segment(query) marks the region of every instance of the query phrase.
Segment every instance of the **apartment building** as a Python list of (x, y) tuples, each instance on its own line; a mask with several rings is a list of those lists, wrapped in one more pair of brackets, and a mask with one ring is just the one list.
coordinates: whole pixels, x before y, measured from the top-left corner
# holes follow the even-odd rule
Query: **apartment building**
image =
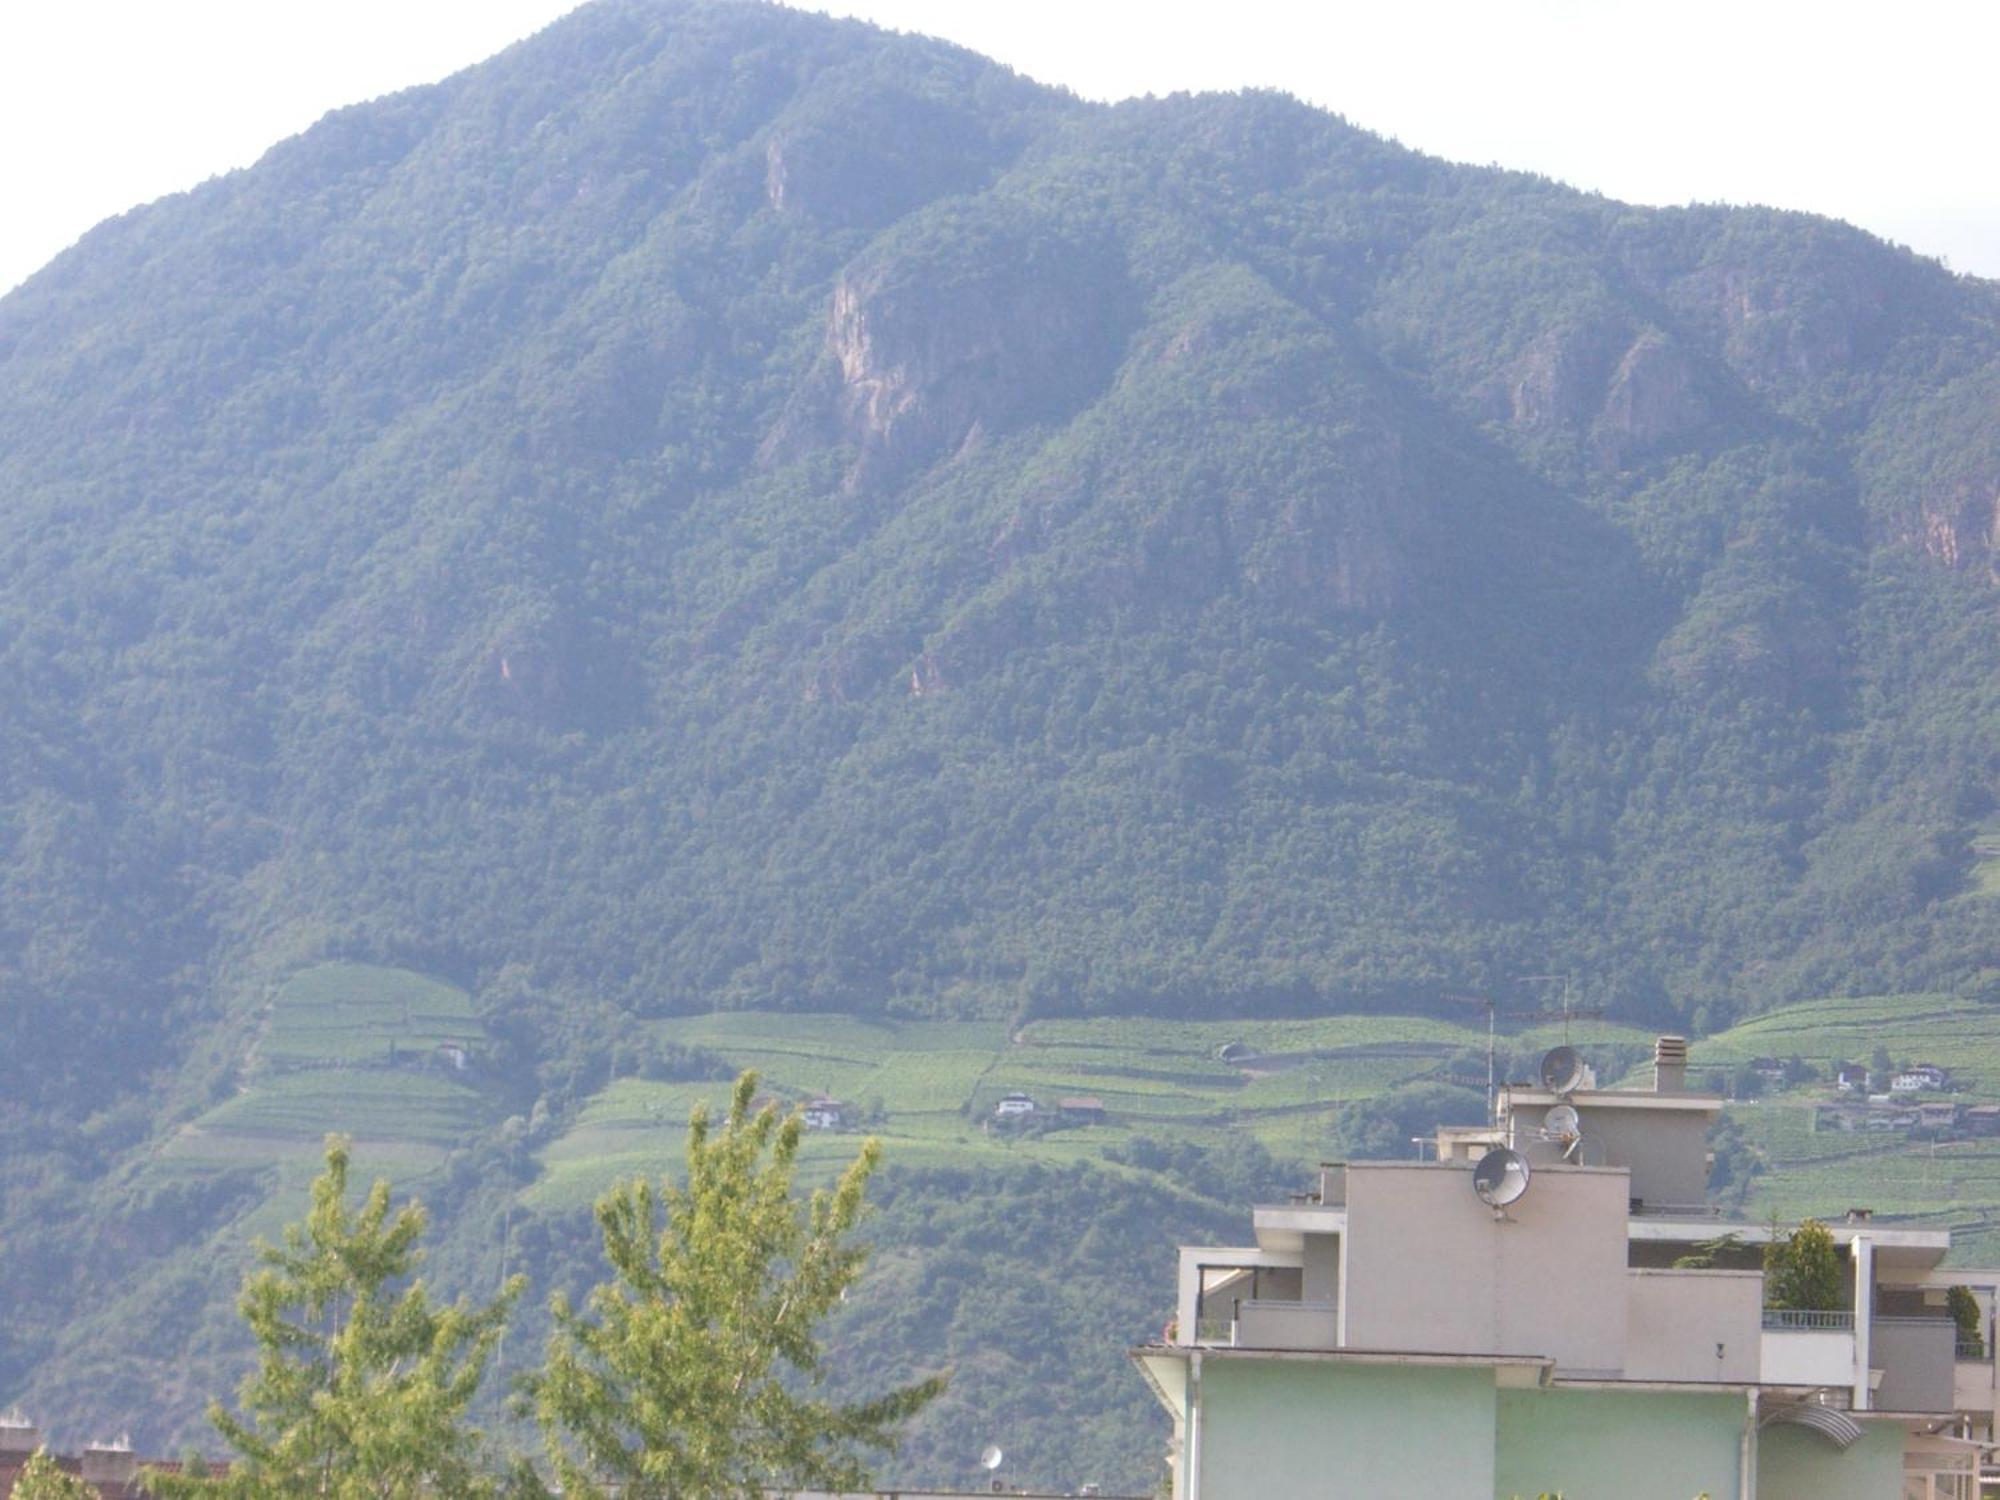
[[(1601, 1089), (1570, 1048), (1552, 1051), (1536, 1084), (1499, 1090), (1488, 1126), (1439, 1130), (1432, 1160), (1330, 1164), (1295, 1201), (1253, 1209), (1254, 1245), (1181, 1249), (1177, 1314), (1161, 1342), (1132, 1351), (1139, 1369), (1174, 1419), (1175, 1494), (1183, 1500), (1399, 1495), (1465, 1500), (1558, 1493), (1572, 1500), (1975, 1500), (1997, 1428), (1992, 1319), (2000, 1272), (1945, 1267), (1950, 1234), (1880, 1221), (1860, 1210), (1831, 1226), (1848, 1271), (1847, 1307), (1802, 1313), (1766, 1310), (1761, 1260), (1771, 1226), (1725, 1222), (1706, 1201), (1707, 1131), (1723, 1101), (1686, 1089), (1684, 1041), (1659, 1039), (1652, 1089)], [(1944, 1303), (1952, 1285), (1972, 1288), (1986, 1321), (1981, 1341), (1962, 1341)]]

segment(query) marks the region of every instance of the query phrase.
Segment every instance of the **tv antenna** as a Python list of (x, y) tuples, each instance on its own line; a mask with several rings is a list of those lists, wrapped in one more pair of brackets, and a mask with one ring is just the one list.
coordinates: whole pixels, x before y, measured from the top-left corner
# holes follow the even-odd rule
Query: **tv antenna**
[(1490, 1123), (1495, 1117), (1497, 1099), (1496, 1076), (1496, 1049), (1497, 1009), (1496, 1002), (1489, 996), (1465, 994), (1446, 994), (1443, 998), (1452, 1003), (1483, 1006), (1487, 1012), (1488, 1028), (1486, 1055), (1487, 1071), (1486, 1094), (1487, 1119)]
[(1564, 985), (1561, 1008), (1502, 1012), (1492, 996), (1460, 992), (1445, 993), (1440, 998), (1449, 1003), (1482, 1007), (1487, 1013), (1487, 1111), (1489, 1121), (1494, 1120), (1497, 1102), (1497, 1020), (1504, 1014), (1511, 1022), (1532, 1024), (1560, 1019), (1563, 1023), (1565, 1047), (1570, 1043), (1570, 1024), (1573, 1019), (1597, 1018), (1607, 1014), (1604, 1007), (1578, 1007), (1572, 1003), (1569, 977), (1565, 975), (1526, 975), (1517, 977), (1526, 982), (1560, 982)]
[(1578, 1050), (1565, 1044), (1551, 1049), (1542, 1056), (1538, 1071), (1542, 1087), (1563, 1099), (1580, 1088), (1593, 1087), (1595, 1083), (1594, 1074)]
[(1605, 1007), (1578, 1007), (1572, 1003), (1571, 977), (1567, 974), (1537, 974), (1515, 976), (1523, 983), (1559, 984), (1563, 987), (1560, 1009), (1545, 1008), (1534, 1012), (1510, 1013), (1512, 1018), (1525, 1021), (1545, 1021), (1561, 1019), (1563, 1026), (1563, 1040), (1565, 1047), (1571, 1043), (1570, 1026), (1572, 1019), (1598, 1018), (1606, 1014)]
[(1473, 1188), (1479, 1199), (1493, 1209), (1497, 1218), (1504, 1218), (1506, 1208), (1520, 1199), (1528, 1189), (1532, 1174), (1527, 1158), (1510, 1148), (1497, 1147), (1485, 1153), (1475, 1167), (1473, 1174)]

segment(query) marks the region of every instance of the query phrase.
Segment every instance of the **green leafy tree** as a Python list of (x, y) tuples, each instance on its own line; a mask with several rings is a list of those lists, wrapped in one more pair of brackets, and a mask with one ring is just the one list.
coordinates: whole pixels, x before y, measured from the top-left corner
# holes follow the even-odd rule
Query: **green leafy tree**
[(1985, 1348), (1984, 1333), (1984, 1316), (1976, 1297), (1969, 1287), (1955, 1284), (1947, 1291), (1947, 1307), (1957, 1327), (1957, 1341), (1962, 1351), (1969, 1357), (1983, 1357)]
[(547, 1366), (527, 1382), (563, 1494), (592, 1500), (617, 1492), (626, 1500), (760, 1496), (766, 1484), (844, 1490), (868, 1487), (862, 1450), (895, 1451), (901, 1425), (943, 1391), (942, 1376), (915, 1382), (872, 1401), (842, 1405), (811, 1397), (823, 1371), (815, 1331), (862, 1270), (866, 1251), (850, 1242), (880, 1150), (871, 1138), (835, 1184), (802, 1201), (793, 1190), (802, 1119), (750, 1108), (757, 1076), (741, 1076), (720, 1129), (699, 1106), (689, 1122), (685, 1185), (624, 1183), (601, 1199), (595, 1210), (612, 1276), (593, 1291), (583, 1312), (558, 1295)]
[(1873, 1050), (1870, 1063), (1870, 1087), (1878, 1091), (1887, 1090), (1894, 1070), (1893, 1060), (1885, 1044), (1878, 1044)]
[(1773, 1239), (1766, 1248), (1764, 1262), (1766, 1304), (1775, 1309), (1810, 1311), (1834, 1311), (1846, 1306), (1846, 1280), (1839, 1250), (1828, 1228), (1817, 1220), (1806, 1219), (1790, 1235)]
[(38, 1449), (18, 1475), (11, 1491), (11, 1500), (99, 1500), (98, 1491), (80, 1478), (61, 1469), (45, 1449)]
[(423, 1282), (411, 1278), (421, 1262), (425, 1212), (415, 1201), (391, 1212), (389, 1183), (378, 1179), (357, 1211), (347, 1203), (349, 1152), (346, 1142), (329, 1137), (306, 1220), (286, 1227), (281, 1246), (260, 1245), (261, 1268), (248, 1278), (239, 1304), (259, 1348), (259, 1364), (241, 1388), (241, 1417), (214, 1403), (209, 1418), (237, 1455), (225, 1476), (148, 1473), (146, 1485), (161, 1500), (189, 1500), (208, 1495), (261, 1500), (311, 1496), (353, 1500), (457, 1500), (493, 1492), (479, 1462), (480, 1436), (464, 1420), (491, 1352), (523, 1283), (516, 1277), (487, 1307), (434, 1306)]

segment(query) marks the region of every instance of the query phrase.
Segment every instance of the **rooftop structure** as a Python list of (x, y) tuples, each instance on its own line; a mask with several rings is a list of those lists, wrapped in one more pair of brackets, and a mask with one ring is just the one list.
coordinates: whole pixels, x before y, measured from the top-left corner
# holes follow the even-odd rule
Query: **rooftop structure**
[[(1975, 1500), (2000, 1413), (1991, 1330), (2000, 1271), (1944, 1270), (1949, 1232), (1893, 1225), (1858, 1209), (1829, 1227), (1844, 1263), (1843, 1307), (1769, 1310), (1761, 1261), (1772, 1227), (1726, 1222), (1706, 1200), (1707, 1132), (1723, 1101), (1686, 1089), (1685, 1042), (1661, 1038), (1652, 1090), (1601, 1089), (1570, 1048), (1552, 1051), (1537, 1084), (1500, 1090), (1487, 1126), (1438, 1130), (1435, 1161), (1331, 1163), (1295, 1202), (1254, 1208), (1254, 1245), (1181, 1249), (1177, 1313), (1162, 1342), (1133, 1351), (1141, 1372), (1175, 1419), (1175, 1494), (1186, 1500), (1368, 1494), (1482, 1497), (1552, 1493), (1640, 1500)], [(1963, 1341), (1945, 1303), (1954, 1285), (1971, 1288), (1982, 1314), (1982, 1337)]]
[[(126, 1439), (122, 1438), (90, 1443), (79, 1455), (53, 1455), (54, 1461), (64, 1473), (80, 1479), (106, 1500), (145, 1500), (146, 1494), (141, 1467), (178, 1473), (183, 1465), (171, 1460), (139, 1460)], [(0, 1415), (0, 1496), (10, 1495), (23, 1468), (43, 1445), (38, 1425), (16, 1411)], [(226, 1465), (217, 1465), (217, 1472), (226, 1471)]]

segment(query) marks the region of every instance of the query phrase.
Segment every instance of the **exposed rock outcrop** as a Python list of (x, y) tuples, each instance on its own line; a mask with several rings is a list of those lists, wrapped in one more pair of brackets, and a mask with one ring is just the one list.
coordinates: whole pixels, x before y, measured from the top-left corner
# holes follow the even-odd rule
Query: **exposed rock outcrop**
[(1648, 330), (1629, 347), (1611, 375), (1597, 417), (1593, 443), (1602, 467), (1615, 469), (1627, 459), (1655, 449), (1707, 423), (1712, 412), (1700, 389), (1696, 368), (1684, 350), (1658, 331)]
[(2000, 583), (2000, 365), (1972, 371), (1919, 401), (1899, 403), (1878, 415), (1861, 463), (1864, 502), (1880, 540), (1912, 549), (1937, 566)]
[(1982, 487), (1965, 486), (1950, 494), (1927, 499), (1920, 508), (1918, 524), (1911, 538), (1931, 560), (1949, 569), (1982, 572), (1991, 582), (2000, 583), (2000, 481)]
[(1614, 321), (1550, 330), (1537, 337), (1486, 392), (1487, 409), (1512, 428), (1528, 432), (1569, 432), (1587, 441), (1592, 463), (1605, 471), (1666, 446), (1704, 426), (1713, 416), (1694, 361), (1676, 341), (1657, 328), (1644, 328), (1635, 333)]
[(1601, 401), (1606, 382), (1624, 336), (1619, 329), (1595, 326), (1577, 329), (1551, 329), (1538, 336), (1514, 362), (1488, 397), (1500, 418), (1515, 428), (1535, 430), (1586, 426)]
[(830, 302), (823, 367), (763, 446), (765, 461), (784, 461), (828, 441), (851, 444), (858, 454), (848, 484), (893, 482), (986, 437), (1072, 414), (1107, 383), (1122, 350), (1133, 301), (1119, 261), (1098, 247), (1001, 221), (983, 200), (975, 212), (958, 206), (905, 226), (839, 279)]

